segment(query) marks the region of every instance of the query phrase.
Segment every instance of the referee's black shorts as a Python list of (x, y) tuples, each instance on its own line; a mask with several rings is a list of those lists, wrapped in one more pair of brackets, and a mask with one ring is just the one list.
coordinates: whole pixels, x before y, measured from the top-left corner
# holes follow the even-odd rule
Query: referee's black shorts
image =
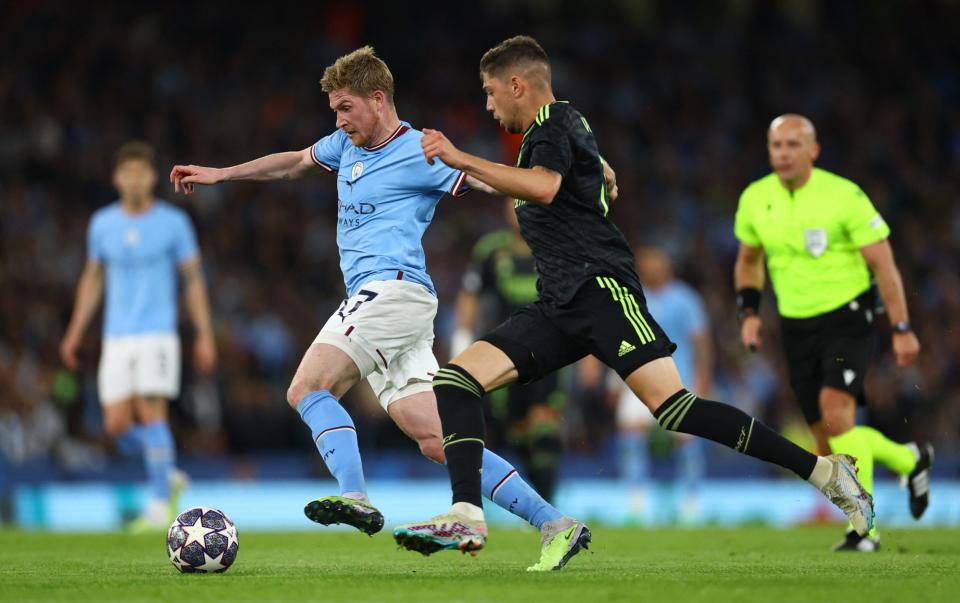
[(642, 291), (624, 284), (613, 278), (597, 276), (585, 282), (570, 301), (561, 306), (553, 306), (539, 301), (518, 310), (503, 323), (481, 339), (499, 348), (511, 359), (519, 374), (518, 383), (528, 383), (541, 378), (590, 354), (594, 355), (624, 378), (641, 366), (655, 359), (671, 355), (676, 348), (647, 310)]
[(820, 389), (827, 386), (847, 392), (857, 399), (859, 405), (865, 404), (864, 380), (875, 345), (876, 335), (875, 324), (876, 290), (872, 287), (858, 297), (837, 309), (821, 315), (803, 319), (781, 318), (783, 344), (792, 388), (808, 424), (817, 423), (821, 417), (819, 402)]

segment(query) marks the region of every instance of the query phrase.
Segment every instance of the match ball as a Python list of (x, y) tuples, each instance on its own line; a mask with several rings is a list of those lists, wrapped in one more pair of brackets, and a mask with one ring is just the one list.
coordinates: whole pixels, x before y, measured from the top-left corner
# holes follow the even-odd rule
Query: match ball
[(203, 506), (190, 508), (180, 513), (169, 528), (166, 544), (170, 561), (181, 573), (195, 573), (224, 572), (235, 562), (239, 546), (238, 533), (235, 524), (221, 511)]

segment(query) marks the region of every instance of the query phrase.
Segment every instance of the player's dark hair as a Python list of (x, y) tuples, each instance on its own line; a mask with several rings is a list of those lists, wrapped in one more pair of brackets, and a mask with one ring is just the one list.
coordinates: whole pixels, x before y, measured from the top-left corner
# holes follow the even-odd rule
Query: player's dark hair
[(148, 143), (141, 141), (131, 141), (122, 145), (114, 154), (114, 167), (119, 167), (123, 162), (134, 160), (141, 160), (153, 166), (156, 154), (154, 148)]
[(505, 40), (485, 53), (480, 62), (480, 72), (495, 76), (501, 76), (505, 70), (512, 68), (519, 68), (525, 70), (533, 66), (542, 66), (545, 70), (546, 84), (550, 83), (550, 64), (548, 56), (544, 50), (532, 36), (518, 35)]

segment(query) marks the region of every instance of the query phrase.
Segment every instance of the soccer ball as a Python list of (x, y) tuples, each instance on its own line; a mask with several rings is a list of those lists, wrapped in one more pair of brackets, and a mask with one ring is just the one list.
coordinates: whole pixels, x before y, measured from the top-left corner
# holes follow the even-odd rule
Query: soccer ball
[(169, 528), (166, 544), (170, 561), (180, 572), (189, 573), (224, 572), (235, 562), (239, 546), (239, 541), (236, 526), (222, 511), (205, 507), (192, 507), (180, 513)]

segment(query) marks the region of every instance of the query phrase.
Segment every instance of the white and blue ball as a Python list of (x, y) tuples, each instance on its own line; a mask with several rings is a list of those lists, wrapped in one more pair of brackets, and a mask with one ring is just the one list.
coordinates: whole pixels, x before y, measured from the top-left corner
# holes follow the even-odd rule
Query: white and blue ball
[(169, 528), (166, 544), (171, 563), (182, 573), (192, 573), (225, 572), (236, 560), (239, 544), (238, 533), (235, 525), (222, 511), (201, 506), (187, 509), (180, 513)]

